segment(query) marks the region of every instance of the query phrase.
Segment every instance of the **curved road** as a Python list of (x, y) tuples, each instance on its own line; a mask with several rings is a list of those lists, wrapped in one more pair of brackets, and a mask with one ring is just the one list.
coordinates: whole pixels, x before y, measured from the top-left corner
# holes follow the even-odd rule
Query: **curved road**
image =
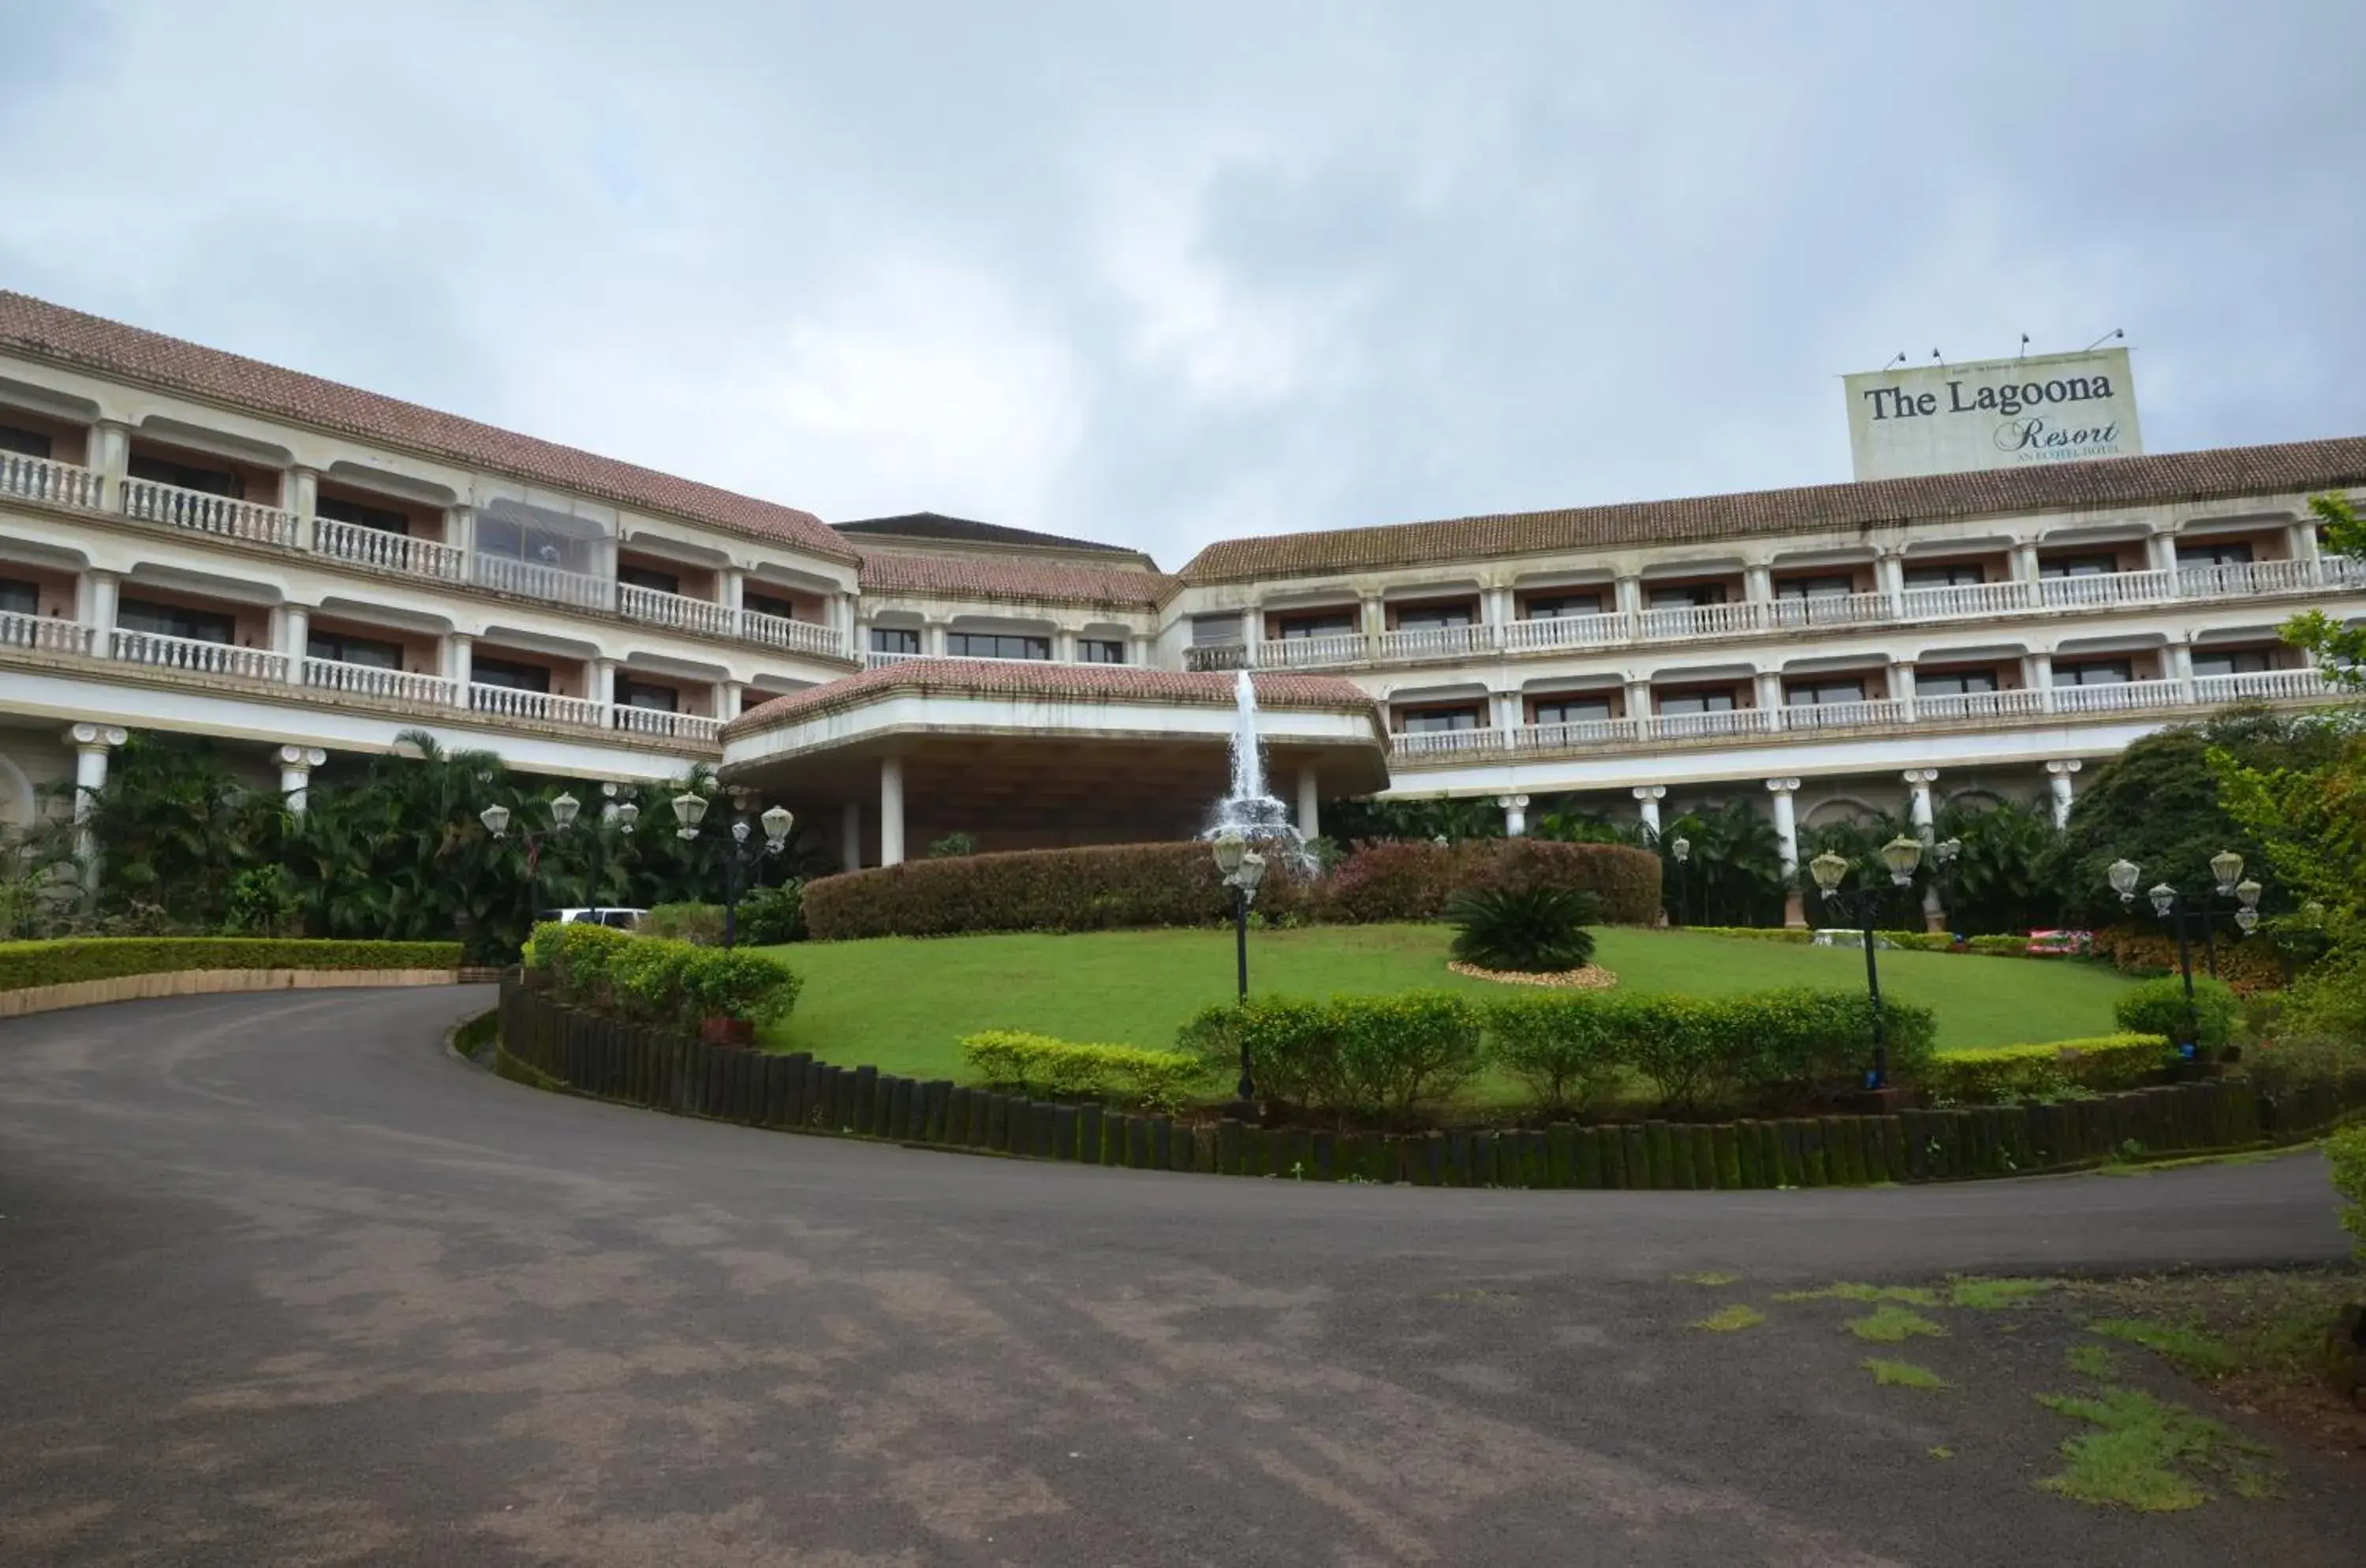
[[(178, 999), (58, 1013), (0, 1027), (0, 1562), (870, 1565), (873, 1564), (1890, 1563), (2358, 1563), (2366, 1519), (2356, 1472), (2291, 1451), (2293, 1497), (2151, 1517), (2095, 1512), (2034, 1490), (2071, 1426), (2028, 1397), (2066, 1384), (2059, 1355), (2077, 1325), (2050, 1306), (1972, 1321), (1911, 1349), (1958, 1383), (1950, 1394), (1875, 1388), (1828, 1305), (1776, 1305), (1774, 1290), (1842, 1279), (2327, 1259), (2344, 1247), (2316, 1156), (2117, 1180), (2070, 1178), (1941, 1189), (1752, 1194), (1447, 1192), (1099, 1171), (797, 1138), (613, 1108), (509, 1086), (444, 1055), (441, 1032), (490, 995), (430, 989)], [(1730, 1300), (1764, 1307), (1765, 1326), (1715, 1336), (1686, 1325)], [(1703, 1269), (1741, 1276), (1722, 1289), (1673, 1279)]]

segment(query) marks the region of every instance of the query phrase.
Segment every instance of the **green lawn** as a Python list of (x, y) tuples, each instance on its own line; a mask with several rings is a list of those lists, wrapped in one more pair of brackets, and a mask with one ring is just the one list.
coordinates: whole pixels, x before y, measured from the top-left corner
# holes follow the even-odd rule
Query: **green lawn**
[[(956, 1043), (961, 1034), (995, 1026), (1030, 1030), (1074, 1040), (1166, 1046), (1190, 1013), (1233, 995), (1233, 935), (1219, 930), (1167, 930), (1067, 935), (1020, 934), (800, 944), (774, 949), (806, 981), (793, 1018), (766, 1033), (768, 1045), (917, 1077), (962, 1077)], [(1935, 1008), (1943, 1049), (2043, 1041), (2109, 1032), (2113, 999), (2128, 982), (2097, 964), (1887, 951), (1878, 957), (1887, 992)], [(1480, 995), (1503, 995), (1506, 987), (1454, 976), (1445, 969), (1449, 931), (1436, 924), (1323, 928), (1250, 933), (1253, 987), (1261, 993), (1384, 992), (1431, 985)], [(1601, 931), (1597, 961), (1617, 973), (1623, 989), (1715, 994), (1798, 984), (1861, 987), (1865, 975), (1860, 951), (1614, 927)]]

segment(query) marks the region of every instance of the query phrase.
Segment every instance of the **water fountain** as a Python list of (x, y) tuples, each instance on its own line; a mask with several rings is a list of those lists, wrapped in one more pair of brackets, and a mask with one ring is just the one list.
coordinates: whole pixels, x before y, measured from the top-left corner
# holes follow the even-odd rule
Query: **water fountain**
[(1301, 874), (1313, 873), (1315, 863), (1283, 802), (1268, 794), (1257, 729), (1256, 694), (1249, 671), (1236, 671), (1235, 687), (1236, 714), (1231, 741), (1231, 774), (1229, 793), (1215, 804), (1212, 822), (1201, 837), (1212, 840), (1234, 835), (1269, 862), (1281, 861)]

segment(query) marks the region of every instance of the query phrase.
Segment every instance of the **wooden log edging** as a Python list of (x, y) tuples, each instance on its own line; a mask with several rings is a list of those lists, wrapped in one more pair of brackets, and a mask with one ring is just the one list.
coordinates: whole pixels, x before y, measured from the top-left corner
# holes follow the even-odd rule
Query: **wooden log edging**
[(1974, 1179), (2083, 1168), (2112, 1160), (2222, 1153), (2304, 1142), (2366, 1104), (2326, 1088), (2270, 1098), (2242, 1077), (2213, 1078), (2045, 1104), (1909, 1111), (1897, 1114), (1751, 1119), (1722, 1124), (1646, 1122), (1403, 1134), (1202, 1123), (1051, 1101), (821, 1063), (805, 1054), (774, 1055), (688, 1040), (565, 1008), (506, 977), (501, 990), (497, 1070), (524, 1082), (665, 1111), (770, 1128), (979, 1153), (1146, 1169), (1299, 1179), (1437, 1186), (1623, 1190), (1743, 1190)]
[[(114, 1002), (175, 997), (294, 989), (445, 985), (461, 984), (468, 972), (452, 969), (279, 969), (241, 970), (170, 970), (0, 991), (0, 1019)], [(479, 972), (476, 977), (490, 980), (491, 974)]]

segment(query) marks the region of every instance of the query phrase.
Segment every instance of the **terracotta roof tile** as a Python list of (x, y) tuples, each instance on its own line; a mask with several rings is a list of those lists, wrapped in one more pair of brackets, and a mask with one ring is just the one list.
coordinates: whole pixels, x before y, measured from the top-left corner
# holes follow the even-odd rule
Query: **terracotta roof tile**
[(862, 549), (862, 590), (866, 593), (935, 593), (968, 599), (1076, 603), (1137, 611), (1154, 606), (1174, 587), (1175, 579), (1161, 573), (991, 558), (968, 558)]
[[(817, 714), (855, 706), (882, 696), (912, 693), (934, 695), (1001, 695), (1231, 706), (1235, 703), (1235, 676), (1230, 673), (1174, 671), (1125, 666), (955, 659), (914, 659), (902, 660), (767, 702), (722, 727), (725, 740)], [(1268, 671), (1253, 677), (1258, 703), (1264, 708), (1360, 709), (1386, 727), (1380, 704), (1361, 687), (1341, 677)]]
[(782, 541), (839, 561), (855, 558), (852, 548), (810, 513), (94, 316), (0, 289), (0, 348), (276, 415), (289, 420), (699, 522)]
[(1241, 581), (1639, 544), (1663, 544), (2043, 510), (2092, 508), (2313, 491), (2366, 483), (2366, 436), (2336, 439), (1550, 511), (1229, 540), (1207, 547), (1176, 575), (1185, 584)]

